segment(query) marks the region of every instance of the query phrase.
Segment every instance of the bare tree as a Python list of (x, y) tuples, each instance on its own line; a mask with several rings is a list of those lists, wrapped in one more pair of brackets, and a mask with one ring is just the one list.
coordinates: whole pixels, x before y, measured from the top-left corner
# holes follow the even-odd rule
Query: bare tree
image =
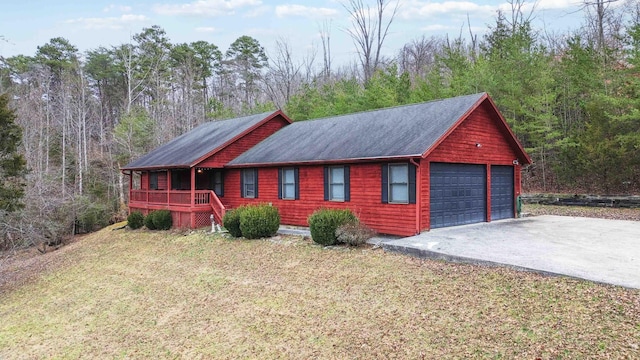
[(398, 55), (398, 62), (400, 67), (400, 71), (409, 73), (412, 79), (423, 77), (438, 63), (436, 58), (442, 49), (444, 41), (440, 38), (433, 37), (428, 38), (423, 35), (422, 37), (413, 40), (403, 46)]
[(321, 73), (322, 77), (326, 80), (330, 79), (331, 75), (331, 64), (332, 60), (331, 53), (330, 37), (331, 29), (331, 21), (324, 21), (320, 30), (320, 36), (322, 44), (323, 54), (323, 68)]
[(302, 64), (293, 60), (292, 49), (288, 41), (283, 38), (276, 40), (276, 47), (275, 54), (269, 58), (268, 72), (266, 76), (265, 83), (271, 99), (278, 108), (282, 108), (299, 87)]
[(605, 50), (607, 47), (607, 35), (610, 35), (609, 38), (615, 38), (621, 26), (621, 18), (622, 14), (617, 14), (610, 6), (620, 0), (584, 0), (581, 10), (586, 10), (587, 14), (588, 25), (590, 28), (590, 37), (594, 40), (597, 49), (604, 58)]
[[(352, 24), (352, 28), (345, 30), (351, 37), (357, 49), (360, 63), (366, 84), (380, 64), (381, 56), (380, 58), (381, 50), (391, 25), (397, 12), (399, 5), (399, 1), (387, 0), (376, 0), (376, 7), (373, 11), (370, 6), (364, 3), (363, 0), (350, 0), (342, 6), (347, 10), (350, 16)], [(388, 6), (394, 3), (391, 9)], [(386, 16), (389, 10), (390, 14)]]

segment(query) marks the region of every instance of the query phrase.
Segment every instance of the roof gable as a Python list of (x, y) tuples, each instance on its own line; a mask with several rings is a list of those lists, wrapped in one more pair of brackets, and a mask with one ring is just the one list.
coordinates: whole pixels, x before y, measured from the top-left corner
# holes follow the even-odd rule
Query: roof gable
[(421, 156), (437, 143), (488, 95), (480, 93), (447, 99), (320, 119), (296, 122), (282, 129), (230, 162), (229, 166), (248, 166), (252, 165), (321, 162), (417, 156)]
[(278, 115), (282, 115), (281, 111), (269, 112), (237, 118), (207, 122), (153, 150), (128, 164), (123, 169), (129, 170), (133, 169), (156, 168), (189, 167), (193, 166), (204, 158), (213, 154), (254, 128)]

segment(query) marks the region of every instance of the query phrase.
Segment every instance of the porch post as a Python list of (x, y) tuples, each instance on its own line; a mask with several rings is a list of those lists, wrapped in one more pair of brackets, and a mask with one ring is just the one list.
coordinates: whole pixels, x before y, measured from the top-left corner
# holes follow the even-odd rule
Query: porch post
[(169, 206), (171, 205), (170, 198), (170, 193), (172, 185), (171, 182), (171, 170), (169, 169), (167, 169), (167, 205)]
[(195, 166), (191, 168), (191, 184), (190, 188), (191, 196), (191, 209), (190, 216), (191, 228), (195, 228), (196, 227), (195, 220), (195, 214), (194, 212), (195, 202), (196, 172)]

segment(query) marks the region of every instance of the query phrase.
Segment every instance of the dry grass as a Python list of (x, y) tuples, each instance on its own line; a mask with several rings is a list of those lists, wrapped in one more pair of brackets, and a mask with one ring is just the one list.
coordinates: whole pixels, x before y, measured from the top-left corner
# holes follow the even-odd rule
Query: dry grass
[(324, 249), (296, 236), (254, 241), (228, 240), (201, 232), (188, 234), (105, 229), (59, 251), (42, 256), (58, 258), (32, 281), (0, 290), (0, 358), (358, 358), (635, 358), (640, 351), (640, 291), (563, 278), (550, 277), (504, 269), (419, 260), (370, 248), (344, 248)]
[(551, 205), (527, 204), (523, 206), (523, 213), (527, 213), (533, 216), (540, 215), (578, 216), (581, 217), (599, 218), (608, 219), (623, 220), (640, 221), (640, 209), (636, 208), (623, 208), (601, 207), (564, 206)]

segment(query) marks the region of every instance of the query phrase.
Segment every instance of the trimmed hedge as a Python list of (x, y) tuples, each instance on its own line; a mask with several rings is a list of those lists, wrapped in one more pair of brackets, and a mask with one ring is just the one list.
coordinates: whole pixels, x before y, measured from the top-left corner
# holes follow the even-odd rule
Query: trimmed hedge
[(135, 211), (128, 215), (127, 219), (129, 228), (133, 229), (137, 229), (141, 228), (144, 224), (144, 216), (141, 212), (137, 211)]
[(144, 217), (144, 221), (143, 221), (146, 228), (150, 230), (156, 230), (156, 227), (153, 220), (154, 215), (155, 211), (151, 211)]
[(153, 221), (154, 224), (157, 230), (169, 230), (172, 226), (172, 219), (171, 212), (168, 210), (159, 210), (154, 212)]
[(150, 230), (169, 230), (172, 226), (172, 218), (171, 214), (169, 210), (156, 210), (158, 211), (153, 211), (148, 214), (144, 219), (144, 225)]
[(226, 212), (223, 218), (223, 225), (226, 230), (234, 237), (241, 237), (242, 233), (240, 229), (240, 219), (241, 213), (246, 206), (241, 206), (237, 208), (230, 210)]
[(338, 240), (336, 236), (336, 231), (339, 226), (352, 222), (358, 222), (358, 218), (348, 209), (319, 209), (309, 216), (308, 221), (312, 238), (316, 243), (327, 246), (336, 244)]
[(240, 223), (240, 230), (243, 236), (248, 239), (254, 239), (273, 236), (277, 233), (280, 223), (280, 216), (277, 208), (266, 204), (261, 204), (259, 205), (250, 205), (242, 210), (239, 217)]

